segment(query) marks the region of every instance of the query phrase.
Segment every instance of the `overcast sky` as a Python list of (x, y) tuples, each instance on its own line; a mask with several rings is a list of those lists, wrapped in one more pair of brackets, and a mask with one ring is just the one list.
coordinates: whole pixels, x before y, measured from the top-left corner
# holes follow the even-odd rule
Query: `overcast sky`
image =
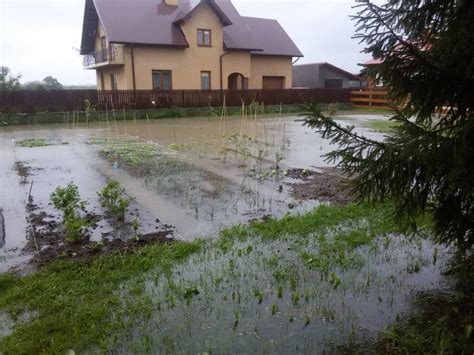
[[(22, 74), (22, 82), (40, 80), (49, 75), (56, 77), (62, 83), (67, 85), (96, 84), (94, 71), (82, 70), (82, 61), (76, 49), (80, 47), (83, 15), (84, 0), (0, 0), (0, 65), (5, 65), (11, 68), (13, 72)], [(352, 37), (354, 33), (354, 23), (348, 17), (355, 12), (351, 7), (355, 4), (355, 0), (233, 0), (234, 4), (242, 15), (277, 19), (289, 34), (305, 56), (299, 63), (328, 62), (352, 72), (359, 72), (357, 64), (367, 60), (368, 56), (359, 52), (363, 49)]]

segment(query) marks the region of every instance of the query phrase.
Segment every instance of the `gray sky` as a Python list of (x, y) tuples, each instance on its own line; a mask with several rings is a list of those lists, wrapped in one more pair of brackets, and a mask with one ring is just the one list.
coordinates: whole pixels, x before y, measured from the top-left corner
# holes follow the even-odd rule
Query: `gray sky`
[[(14, 72), (23, 74), (22, 82), (39, 80), (49, 75), (56, 77), (61, 83), (69, 85), (82, 84), (95, 84), (95, 72), (82, 70), (82, 60), (75, 48), (79, 48), (80, 44), (82, 27), (84, 0), (0, 0), (0, 64), (10, 67)], [(369, 59), (368, 55), (359, 53), (363, 48), (351, 37), (354, 33), (354, 23), (348, 17), (355, 12), (352, 8), (356, 0), (233, 0), (234, 4), (242, 15), (248, 16), (274, 18), (278, 20), (289, 34), (305, 56), (299, 63), (328, 62), (352, 72), (359, 72), (357, 64)]]

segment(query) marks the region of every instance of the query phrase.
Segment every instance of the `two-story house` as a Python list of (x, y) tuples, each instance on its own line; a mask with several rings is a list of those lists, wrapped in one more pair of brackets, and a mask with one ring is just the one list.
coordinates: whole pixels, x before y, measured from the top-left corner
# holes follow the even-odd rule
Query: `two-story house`
[(98, 90), (168, 90), (181, 89), (185, 90), (240, 89), (280, 89), (292, 87), (292, 62), (295, 57), (303, 57), (301, 52), (278, 22), (274, 20), (241, 16), (229, 0), (86, 0), (81, 47), (85, 68), (96, 70)]

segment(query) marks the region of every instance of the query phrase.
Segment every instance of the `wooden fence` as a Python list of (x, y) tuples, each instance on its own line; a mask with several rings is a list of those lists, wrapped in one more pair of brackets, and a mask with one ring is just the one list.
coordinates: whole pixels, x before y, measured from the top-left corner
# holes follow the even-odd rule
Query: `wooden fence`
[(179, 90), (165, 91), (143, 90), (136, 91), (130, 90), (105, 91), (89, 90), (24, 91), (0, 92), (0, 113), (23, 113), (85, 111), (88, 101), (94, 110), (118, 109), (146, 109), (180, 107), (206, 107), (210, 105), (214, 107), (221, 107), (225, 99), (226, 106), (240, 106), (243, 102), (247, 105), (254, 101), (267, 105), (294, 104), (302, 103), (306, 100), (314, 101), (320, 103), (346, 103), (351, 101), (351, 89), (288, 89), (284, 90), (221, 90), (204, 91), (196, 90)]
[(370, 108), (389, 108), (391, 102), (388, 98), (388, 91), (383, 88), (371, 88), (365, 89), (351, 91), (351, 96), (350, 100), (355, 107)]

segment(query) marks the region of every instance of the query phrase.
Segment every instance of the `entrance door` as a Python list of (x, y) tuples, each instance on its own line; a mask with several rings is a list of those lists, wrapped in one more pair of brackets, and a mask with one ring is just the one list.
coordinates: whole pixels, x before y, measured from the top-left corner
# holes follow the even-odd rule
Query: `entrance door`
[(269, 90), (284, 89), (284, 87), (285, 77), (269, 76), (265, 76), (263, 77), (263, 81), (262, 88), (265, 90)]
[(245, 79), (242, 74), (236, 73), (232, 73), (228, 78), (228, 89), (239, 90), (246, 89), (245, 84)]

